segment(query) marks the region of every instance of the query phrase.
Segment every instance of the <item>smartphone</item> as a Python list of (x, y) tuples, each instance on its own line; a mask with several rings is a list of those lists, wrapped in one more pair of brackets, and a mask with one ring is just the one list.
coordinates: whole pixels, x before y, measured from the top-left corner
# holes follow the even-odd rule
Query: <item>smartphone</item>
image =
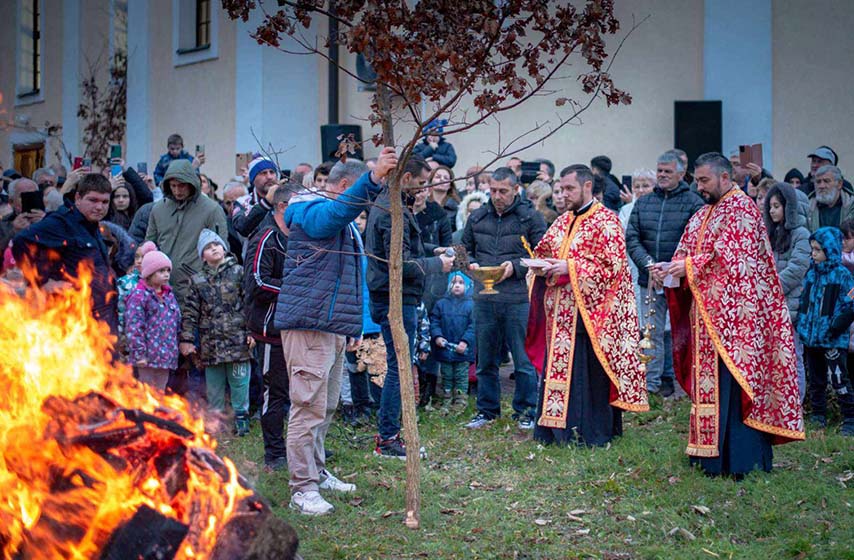
[(30, 192), (26, 192), (20, 193), (20, 196), (23, 213), (29, 212), (33, 210), (40, 210), (44, 212), (45, 208), (43, 195), (41, 191), (34, 191)]
[(630, 175), (622, 175), (621, 179), (622, 185), (629, 189), (631, 189), (632, 185), (632, 176)]
[(245, 168), (247, 168), (252, 159), (252, 155), (251, 151), (246, 153), (237, 153), (235, 163), (235, 171), (236, 175), (240, 175)]
[(204, 154), (205, 152), (205, 148), (204, 144), (197, 144), (196, 147), (196, 155)]
[(523, 161), (521, 164), (521, 172), (520, 181), (524, 184), (529, 184), (536, 180), (540, 172), (540, 162), (527, 162)]
[(753, 145), (739, 145), (739, 163), (743, 166), (749, 163), (753, 163), (763, 168), (763, 161), (762, 144), (755, 144)]
[(82, 165), (83, 168), (91, 169), (92, 163), (92, 162), (91, 158), (83, 158)]
[(121, 159), (122, 155), (122, 152), (121, 145), (116, 144), (112, 145), (111, 144), (110, 158), (111, 160), (120, 159)]
[(138, 174), (143, 175), (147, 174), (147, 162), (138, 162), (136, 167)]
[(75, 170), (82, 168), (84, 162), (82, 157), (75, 157), (73, 161), (73, 165), (72, 169)]

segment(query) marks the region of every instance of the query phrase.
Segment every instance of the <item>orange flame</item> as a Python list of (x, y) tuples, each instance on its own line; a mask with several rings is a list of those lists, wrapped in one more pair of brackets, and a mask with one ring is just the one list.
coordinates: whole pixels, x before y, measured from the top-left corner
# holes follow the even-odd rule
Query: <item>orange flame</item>
[[(129, 367), (111, 362), (113, 339), (106, 325), (91, 318), (89, 276), (83, 275), (77, 287), (53, 296), (31, 289), (23, 299), (0, 291), (0, 387), (4, 392), (0, 406), (0, 549), (7, 560), (24, 550), (37, 551), (40, 558), (91, 558), (103, 549), (115, 530), (131, 518), (140, 506), (147, 506), (190, 527), (176, 558), (208, 558), (218, 533), (234, 513), (237, 502), (253, 493), (239, 484), (237, 469), (225, 458), (226, 473), (198, 466), (215, 450), (216, 442), (205, 431), (203, 420), (191, 412), (188, 402), (177, 396), (163, 394), (134, 380)], [(147, 429), (144, 440), (127, 443), (111, 457), (63, 437), (81, 426), (55, 414), (57, 406), (68, 404), (92, 393), (113, 402), (116, 409), (133, 409), (175, 422), (192, 433), (182, 439), (164, 430)], [(185, 462), (184, 485), (176, 490), (155, 462), (156, 453), (168, 452), (179, 445), (197, 460)], [(114, 414), (109, 427), (134, 427), (130, 420)], [(124, 468), (116, 468), (116, 461), (123, 462)]]

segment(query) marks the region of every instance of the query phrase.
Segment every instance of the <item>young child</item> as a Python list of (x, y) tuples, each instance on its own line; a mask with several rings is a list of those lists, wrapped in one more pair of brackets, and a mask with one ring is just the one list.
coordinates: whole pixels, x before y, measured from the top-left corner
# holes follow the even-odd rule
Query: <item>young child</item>
[(196, 352), (195, 335), (198, 329), (200, 345), (198, 354), (201, 365), (205, 370), (208, 403), (213, 409), (221, 411), (225, 409), (226, 382), (230, 388), (232, 408), (235, 414), (234, 432), (240, 437), (249, 434), (249, 414), (250, 348), (255, 345), (246, 325), (244, 311), (243, 269), (234, 256), (227, 253), (225, 242), (213, 230), (203, 229), (198, 239), (197, 248), (200, 257), (203, 262), (202, 271), (192, 276), (190, 290), (186, 299), (180, 339), (180, 351), (185, 356)]
[(118, 311), (118, 318), (119, 340), (120, 351), (125, 359), (127, 356), (127, 343), (125, 338), (124, 317), (126, 306), (126, 301), (131, 292), (135, 289), (139, 282), (140, 276), (140, 267), (144, 256), (148, 253), (157, 250), (156, 245), (150, 241), (146, 241), (136, 249), (134, 263), (130, 271), (125, 275), (120, 277), (117, 281), (118, 299), (117, 303)]
[(435, 398), (435, 391), (437, 384), (437, 377), (435, 373), (428, 373), (431, 348), (430, 321), (424, 302), (420, 302), (416, 309), (416, 327), (414, 349), (412, 357), (415, 400), (417, 405), (427, 411), (432, 411)]
[(809, 374), (809, 395), (812, 407), (812, 421), (820, 427), (827, 427), (827, 408), (826, 389), (828, 380), (836, 393), (843, 419), (842, 435), (854, 436), (854, 393), (847, 368), (848, 330), (854, 316), (854, 278), (841, 262), (842, 236), (840, 229), (830, 227), (821, 227), (810, 238), (812, 262), (806, 276), (797, 321), (797, 331), (804, 344)]
[(443, 393), (447, 406), (449, 399), (451, 408), (456, 412), (463, 412), (467, 406), (468, 379), (469, 365), (475, 361), (474, 349), (475, 339), (473, 312), (473, 301), (471, 296), (472, 282), (467, 276), (459, 272), (450, 274), (447, 294), (436, 303), (431, 314), (431, 337), (437, 349), (436, 358), (440, 365)]
[(153, 173), (155, 184), (159, 186), (162, 181), (168, 167), (171, 162), (177, 159), (186, 159), (193, 162), (195, 158), (183, 150), (183, 138), (178, 134), (171, 134), (167, 140), (167, 153), (161, 156), (157, 164)]
[(3, 254), (3, 261), (2, 276), (0, 276), (0, 295), (4, 291), (10, 294), (14, 294), (20, 297), (24, 296), (26, 292), (26, 282), (24, 278), (23, 273), (17, 264), (12, 253), (11, 242), (10, 246), (6, 248)]
[[(841, 223), (840, 228), (843, 237), (842, 246), (842, 263), (854, 276), (854, 220), (846, 220)], [(854, 372), (854, 323), (849, 329), (847, 366), (849, 372)], [(851, 373), (848, 374), (850, 379)]]
[(161, 251), (150, 251), (142, 258), (139, 283), (127, 298), (124, 317), (129, 359), (137, 368), (139, 380), (165, 392), (170, 371), (178, 367), (178, 332), (181, 320), (181, 314), (177, 300), (168, 283), (171, 274), (172, 264), (169, 258)]

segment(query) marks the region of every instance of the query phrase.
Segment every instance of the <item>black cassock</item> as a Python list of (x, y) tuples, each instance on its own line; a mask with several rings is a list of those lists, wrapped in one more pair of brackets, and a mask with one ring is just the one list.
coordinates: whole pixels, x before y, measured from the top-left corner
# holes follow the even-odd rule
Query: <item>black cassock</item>
[[(592, 344), (581, 317), (577, 317), (575, 322), (577, 331), (575, 337), (569, 401), (565, 429), (544, 427), (536, 424), (533, 435), (535, 439), (545, 444), (573, 444), (593, 446), (602, 446), (611, 441), (614, 437), (622, 435), (622, 410), (609, 404), (610, 396), (611, 382), (595, 354)], [(539, 419), (542, 413), (545, 386), (542, 377), (539, 382), (537, 413), (536, 418)], [(543, 371), (547, 371), (544, 364)]]

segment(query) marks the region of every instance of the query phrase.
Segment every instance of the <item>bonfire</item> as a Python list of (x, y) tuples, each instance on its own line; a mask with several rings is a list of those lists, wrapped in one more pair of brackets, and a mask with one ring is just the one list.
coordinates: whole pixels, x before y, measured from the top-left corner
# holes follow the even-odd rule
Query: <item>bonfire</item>
[(105, 325), (91, 318), (87, 275), (83, 274), (77, 287), (53, 295), (30, 289), (23, 298), (9, 292), (0, 292), (0, 386), (5, 391), (0, 402), (0, 546), (4, 558), (86, 559), (91, 558), (230, 559), (237, 558), (292, 558), (298, 543), (293, 528), (272, 516), (269, 506), (253, 491), (232, 462), (215, 454), (216, 442), (206, 430), (203, 418), (181, 396), (164, 394), (136, 381), (130, 368), (113, 360), (114, 339)]

